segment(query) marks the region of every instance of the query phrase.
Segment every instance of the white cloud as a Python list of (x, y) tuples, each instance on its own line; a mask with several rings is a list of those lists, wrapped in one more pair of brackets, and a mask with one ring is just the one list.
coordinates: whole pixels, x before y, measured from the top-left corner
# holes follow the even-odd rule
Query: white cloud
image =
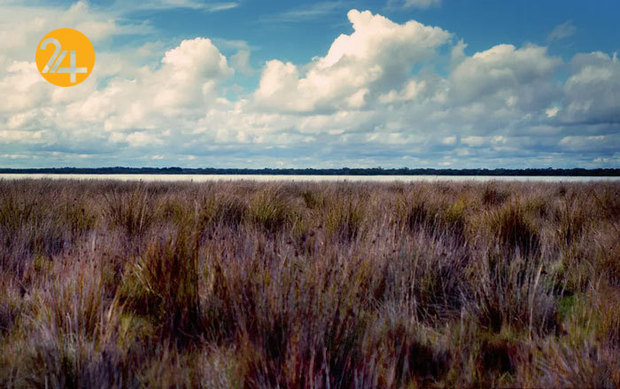
[(487, 138), (479, 136), (469, 136), (461, 139), (461, 143), (466, 144), (464, 145), (475, 147), (479, 147), (484, 145), (488, 142)]
[(561, 118), (569, 122), (596, 123), (614, 123), (620, 126), (620, 63), (615, 53), (612, 57), (599, 51), (588, 54), (579, 54), (574, 57), (571, 64), (574, 71), (564, 85), (565, 105)]
[(548, 118), (552, 118), (557, 116), (557, 115), (560, 110), (560, 108), (556, 106), (552, 106), (554, 107), (550, 107), (545, 110), (545, 114), (546, 114)]
[(441, 0), (405, 0), (404, 6), (406, 7), (427, 8), (431, 7), (432, 6), (437, 6), (441, 4)]
[(255, 72), (251, 65), (249, 60), (250, 56), (250, 50), (239, 50), (238, 52), (230, 57), (231, 67), (240, 73), (247, 75), (251, 75)]
[[(235, 74), (252, 74), (249, 45), (244, 41), (212, 40), (200, 37), (170, 43), (153, 40), (140, 46), (98, 51), (96, 69), (85, 82), (73, 88), (57, 88), (42, 80), (32, 60), (32, 51), (11, 43), (23, 39), (37, 41), (56, 19), (86, 23), (99, 41), (130, 31), (125, 23), (121, 27), (116, 15), (79, 3), (67, 9), (45, 8), (24, 27), (0, 14), (0, 33), (5, 45), (0, 52), (0, 96), (12, 96), (0, 105), (0, 161), (15, 165), (26, 163), (71, 165), (73, 160), (95, 165), (124, 164), (148, 165), (154, 161), (161, 165), (195, 164), (225, 166), (273, 166), (278, 163), (318, 166), (400, 166), (405, 162), (413, 166), (494, 166), (498, 163), (516, 166), (534, 166), (560, 158), (563, 164), (618, 164), (620, 72), (617, 56), (599, 52), (576, 55), (564, 69), (561, 60), (550, 55), (545, 47), (531, 44), (523, 47), (501, 44), (468, 56), (464, 39), (454, 42), (451, 32), (412, 21), (398, 24), (380, 15), (352, 10), (347, 14), (354, 32), (336, 37), (329, 49), (307, 64), (294, 64), (274, 57), (261, 68), (258, 88), (231, 101), (224, 96), (236, 83)], [(19, 17), (30, 17), (38, 12), (21, 7)], [(559, 69), (570, 71), (567, 80), (561, 81)], [(220, 52), (222, 47), (236, 53), (227, 58)], [(38, 156), (24, 163), (23, 155)]]
[(35, 144), (40, 143), (40, 141), (43, 137), (44, 133), (40, 131), (34, 132), (25, 131), (17, 130), (0, 130), (0, 140), (4, 143), (16, 143)]
[(259, 20), (264, 23), (293, 23), (308, 20), (316, 19), (332, 13), (343, 8), (345, 4), (343, 1), (325, 1), (323, 2), (318, 2), (305, 7), (298, 8), (283, 12), (276, 13), (266, 16), (261, 17)]
[(453, 66), (456, 65), (460, 64), (465, 58), (466, 57), (464, 52), (467, 45), (461, 38), (457, 43), (457, 44), (452, 47), (451, 52), (451, 62)]
[(50, 88), (42, 78), (33, 62), (15, 61), (6, 67), (6, 74), (4, 78), (0, 79), (0, 95), (5, 96), (11, 96), (11, 98), (5, 98), (0, 106), (0, 112), (18, 112), (35, 107), (43, 103), (50, 95), (53, 88)]
[(414, 21), (399, 25), (380, 15), (374, 15), (368, 11), (361, 12), (354, 10), (348, 12), (348, 17), (353, 26), (354, 32), (350, 35), (342, 34), (332, 44), (326, 56), (319, 58), (309, 66), (309, 70), (303, 76), (295, 64), (272, 60), (267, 63), (263, 72), (259, 87), (254, 96), (257, 104), (264, 107), (304, 112), (354, 108), (362, 108), (369, 99), (376, 98), (377, 94), (389, 90), (405, 81), (413, 65), (433, 56), (436, 48), (446, 43), (450, 37), (449, 33), (439, 28), (426, 26)]
[(114, 7), (125, 12), (133, 12), (139, 10), (156, 10), (179, 9), (187, 9), (198, 10), (206, 12), (216, 12), (229, 10), (239, 7), (240, 3), (235, 1), (207, 2), (196, 0), (121, 0), (117, 0)]
[(442, 0), (387, 0), (388, 7), (406, 8), (410, 8), (427, 9), (431, 7), (436, 7), (441, 6)]
[(548, 36), (547, 40), (552, 41), (561, 40), (569, 37), (574, 35), (577, 29), (573, 22), (569, 20), (555, 27)]
[[(471, 101), (486, 97), (503, 98), (506, 104), (530, 104), (537, 105), (537, 99), (540, 95), (540, 88), (546, 86), (556, 67), (560, 64), (561, 60), (548, 56), (546, 48), (537, 46), (529, 46), (519, 49), (511, 45), (501, 44), (482, 52), (475, 53), (472, 57), (467, 58), (455, 68), (451, 75), (451, 79), (453, 87), (452, 94), (458, 101)], [(511, 103), (510, 98), (514, 98)]]
[(408, 101), (414, 100), (418, 97), (425, 91), (426, 87), (426, 83), (424, 80), (418, 81), (414, 79), (410, 79), (404, 86), (400, 91), (392, 90), (387, 93), (380, 96), (378, 100), (382, 103), (390, 103)]
[(157, 128), (164, 118), (181, 119), (198, 118), (202, 112), (217, 100), (219, 83), (234, 73), (228, 65), (226, 59), (212, 43), (209, 39), (197, 38), (182, 41), (179, 46), (166, 52), (161, 62), (161, 67), (153, 71), (147, 68), (143, 69), (136, 79), (114, 79), (109, 82), (107, 87), (96, 91), (83, 101), (76, 101), (68, 106), (67, 111), (75, 118), (96, 123), (102, 123), (105, 130), (112, 131), (135, 128)]
[(561, 139), (559, 143), (562, 148), (573, 151), (595, 151), (609, 149), (607, 150), (616, 151), (620, 145), (620, 134), (615, 134), (613, 135), (581, 136), (568, 136)]
[(458, 142), (457, 137), (455, 136), (447, 136), (449, 137), (444, 137), (441, 141), (442, 144), (444, 145), (451, 146), (455, 146)]
[(0, 52), (9, 58), (23, 60), (32, 58), (35, 46), (44, 35), (57, 28), (74, 28), (84, 33), (95, 44), (114, 36), (129, 34), (147, 34), (153, 32), (152, 26), (145, 22), (136, 24), (128, 21), (121, 23), (116, 22), (120, 15), (106, 11), (95, 11), (84, 1), (78, 1), (66, 9), (55, 7), (32, 7), (13, 5), (4, 6), (0, 15)]
[(164, 141), (151, 133), (146, 132), (142, 131), (134, 132), (129, 134), (125, 138), (129, 145), (133, 147), (145, 147), (157, 145), (162, 145)]

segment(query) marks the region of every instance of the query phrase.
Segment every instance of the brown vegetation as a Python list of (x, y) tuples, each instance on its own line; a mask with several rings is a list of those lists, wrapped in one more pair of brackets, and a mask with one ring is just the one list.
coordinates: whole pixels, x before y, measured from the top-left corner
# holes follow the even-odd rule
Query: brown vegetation
[(385, 184), (343, 183), (143, 183), (19, 180), (0, 182), (0, 387), (316, 387), (320, 388), (450, 386), (620, 387), (620, 183), (571, 184), (496, 182)]

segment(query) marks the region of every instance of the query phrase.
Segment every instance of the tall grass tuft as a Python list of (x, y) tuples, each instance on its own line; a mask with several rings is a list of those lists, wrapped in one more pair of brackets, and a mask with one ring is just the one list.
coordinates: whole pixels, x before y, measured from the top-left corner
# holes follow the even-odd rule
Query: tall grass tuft
[(148, 190), (144, 185), (139, 185), (129, 192), (119, 192), (115, 191), (106, 195), (107, 210), (106, 215), (112, 225), (123, 230), (127, 237), (130, 241), (142, 238), (150, 227), (154, 220), (154, 205)]
[(506, 326), (532, 334), (546, 334), (558, 328), (556, 304), (554, 299), (550, 282), (542, 271), (542, 265), (538, 262), (519, 256), (508, 259), (491, 254), (475, 265), (476, 270), (472, 273), (470, 281), (474, 292), (474, 298), (469, 301), (469, 305), (482, 327), (494, 332), (498, 332)]
[(135, 259), (133, 264), (127, 271), (123, 279), (117, 295), (120, 304), (136, 314), (147, 317), (160, 327), (162, 337), (185, 341), (200, 332), (200, 309), (198, 275), (198, 250), (196, 233), (187, 227), (181, 227), (165, 237), (159, 237), (156, 241), (149, 244), (143, 256)]
[(364, 221), (364, 215), (362, 201), (359, 199), (348, 197), (341, 197), (334, 199), (328, 203), (325, 218), (325, 227), (327, 232), (339, 240), (349, 241), (356, 238), (363, 231)]
[(276, 189), (270, 188), (257, 194), (251, 199), (247, 213), (248, 220), (252, 223), (262, 228), (268, 232), (273, 233), (283, 229), (289, 223), (293, 220), (294, 216), (288, 205), (286, 200), (281, 192)]
[(490, 217), (491, 231), (496, 236), (499, 243), (504, 250), (509, 253), (514, 253), (517, 249), (524, 257), (536, 253), (540, 248), (540, 242), (538, 230), (531, 221), (526, 214), (523, 206), (518, 202), (514, 202), (504, 206), (497, 210), (492, 212)]

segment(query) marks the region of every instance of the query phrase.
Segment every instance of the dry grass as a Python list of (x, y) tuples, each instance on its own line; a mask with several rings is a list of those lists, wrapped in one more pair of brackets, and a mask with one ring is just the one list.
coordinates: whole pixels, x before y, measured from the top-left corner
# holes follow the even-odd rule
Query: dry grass
[(349, 183), (179, 183), (175, 184), (25, 180), (0, 182), (0, 387), (359, 387), (476, 386), (573, 387), (620, 387), (620, 196), (620, 184), (476, 183), (355, 184)]

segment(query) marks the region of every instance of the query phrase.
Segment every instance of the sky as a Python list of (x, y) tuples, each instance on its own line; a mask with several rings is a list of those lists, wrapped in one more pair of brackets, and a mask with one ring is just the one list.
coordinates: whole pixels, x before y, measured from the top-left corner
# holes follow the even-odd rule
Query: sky
[[(112, 166), (249, 167), (312, 167), (547, 168), (620, 168), (620, 29), (620, 3), (616, 0), (581, 1), (575, 0), (368, 0), (360, 1), (158, 0), (24, 1), (0, 0), (0, 167), (93, 167)], [(51, 30), (68, 27), (88, 35), (96, 51), (96, 64), (88, 80), (65, 89), (46, 82), (37, 70), (34, 57), (39, 41)]]

